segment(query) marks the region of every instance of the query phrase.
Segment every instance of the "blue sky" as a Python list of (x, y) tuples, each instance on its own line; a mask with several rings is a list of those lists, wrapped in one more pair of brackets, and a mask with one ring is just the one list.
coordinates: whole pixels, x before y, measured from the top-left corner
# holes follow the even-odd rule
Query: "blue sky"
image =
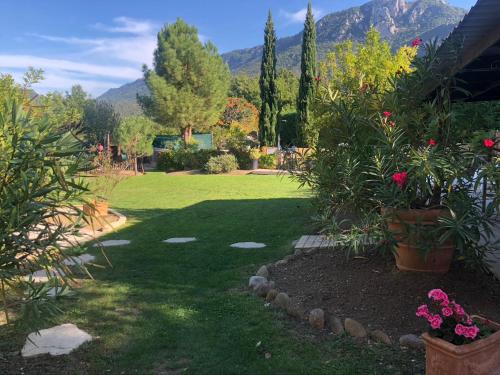
[[(263, 30), (268, 8), (272, 10), (276, 25), (278, 37), (293, 35), (301, 30), (307, 0), (248, 0), (244, 1), (226, 0), (63, 0), (2, 0), (2, 10), (0, 14), (0, 73), (10, 73), (18, 80), (29, 65), (44, 69), (46, 79), (34, 88), (40, 92), (68, 90), (73, 84), (78, 83), (95, 96), (109, 89), (141, 77), (142, 63), (151, 64), (157, 30), (164, 24), (173, 22), (178, 16), (197, 26), (201, 39), (214, 41), (221, 53), (262, 43)], [(325, 14), (361, 4), (368, 0), (315, 0), (313, 4), (317, 20)], [(450, 4), (469, 9), (476, 0), (449, 0)]]

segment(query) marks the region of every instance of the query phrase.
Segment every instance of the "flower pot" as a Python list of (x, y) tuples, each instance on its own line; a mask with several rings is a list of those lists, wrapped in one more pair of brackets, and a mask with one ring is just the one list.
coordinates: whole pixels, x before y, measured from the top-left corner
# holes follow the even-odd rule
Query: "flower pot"
[(259, 164), (258, 161), (259, 160), (252, 160), (252, 162), (251, 169), (254, 170), (258, 169)]
[[(453, 256), (455, 248), (455, 244), (451, 239), (441, 244), (437, 244), (429, 251), (425, 254), (420, 250), (419, 245), (424, 239), (424, 234), (436, 228), (439, 217), (449, 216), (449, 211), (442, 209), (418, 210), (420, 209), (399, 209), (383, 208), (382, 213), (386, 218), (389, 230), (397, 241), (396, 250), (396, 264), (399, 269), (405, 271), (440, 273), (446, 273), (449, 269)], [(412, 230), (416, 224), (419, 226), (419, 231)]]
[(107, 201), (94, 201), (90, 203), (92, 204), (84, 204), (83, 207), (83, 212), (88, 215), (91, 216), (96, 217), (100, 217), (108, 215), (108, 212), (109, 206)]
[(496, 332), (486, 338), (478, 340), (468, 344), (458, 346), (438, 338), (432, 337), (426, 333), (422, 335), (426, 348), (426, 375), (453, 375), (458, 374), (477, 375), (500, 374), (500, 324), (489, 321), (481, 317), (474, 316), (473, 318), (478, 321), (493, 328)]

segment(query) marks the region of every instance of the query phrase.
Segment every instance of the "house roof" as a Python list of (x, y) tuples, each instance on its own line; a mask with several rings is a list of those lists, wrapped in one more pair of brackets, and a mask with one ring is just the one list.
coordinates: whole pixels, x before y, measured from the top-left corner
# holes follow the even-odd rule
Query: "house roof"
[(500, 100), (500, 0), (478, 0), (468, 13), (441, 45), (437, 52), (440, 59), (439, 70), (449, 76), (453, 76), (462, 81), (459, 85), (472, 94), (468, 97), (458, 90), (453, 93), (454, 100), (464, 99), (468, 101), (481, 101)]

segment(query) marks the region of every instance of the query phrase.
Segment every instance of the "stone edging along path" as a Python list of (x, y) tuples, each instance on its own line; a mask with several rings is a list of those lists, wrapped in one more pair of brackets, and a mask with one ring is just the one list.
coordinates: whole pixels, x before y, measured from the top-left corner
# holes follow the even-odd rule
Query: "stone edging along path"
[[(294, 254), (288, 255), (282, 259), (275, 262), (264, 265), (259, 268), (255, 275), (249, 278), (248, 287), (259, 297), (265, 298), (267, 305), (272, 305), (277, 308), (282, 310), (292, 317), (301, 320), (307, 320), (313, 329), (319, 331), (329, 330), (334, 336), (338, 336), (346, 334), (362, 342), (366, 342), (369, 340), (389, 346), (393, 345), (391, 338), (383, 331), (378, 329), (374, 330), (367, 330), (364, 325), (354, 319), (347, 317), (342, 320), (338, 317), (333, 315), (327, 315), (323, 309), (319, 308), (313, 308), (307, 314), (304, 309), (300, 308), (288, 294), (280, 290), (271, 279), (271, 275), (269, 269), (272, 266), (283, 266), (296, 259), (307, 254), (310, 254), (319, 249), (309, 249), (305, 252), (301, 249), (296, 249)], [(401, 348), (424, 349), (424, 345), (423, 340), (419, 336), (412, 334), (409, 334), (399, 337), (399, 344)]]

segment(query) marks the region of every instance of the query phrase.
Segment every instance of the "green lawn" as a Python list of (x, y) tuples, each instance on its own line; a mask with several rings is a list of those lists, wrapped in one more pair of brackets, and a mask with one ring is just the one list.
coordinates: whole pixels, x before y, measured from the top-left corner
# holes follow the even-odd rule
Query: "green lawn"
[[(115, 190), (111, 204), (129, 218), (127, 226), (105, 239), (132, 239), (132, 245), (106, 249), (114, 268), (91, 270), (95, 278), (79, 290), (75, 299), (63, 303), (64, 312), (58, 322), (71, 322), (101, 338), (73, 354), (86, 366), (76, 366), (74, 371), (96, 374), (177, 374), (183, 368), (187, 374), (386, 374), (407, 372), (411, 357), (397, 349), (358, 345), (345, 338), (336, 339), (325, 335), (318, 337), (272, 308), (264, 306), (263, 300), (253, 296), (245, 290), (248, 278), (260, 265), (280, 258), (292, 251), (291, 242), (311, 230), (308, 226), (312, 212), (307, 192), (298, 190), (297, 185), (286, 178), (271, 176), (171, 176), (161, 173), (150, 173), (126, 180)], [(268, 246), (264, 249), (246, 250), (231, 249), (229, 244), (241, 241), (265, 242)], [(163, 244), (162, 239), (182, 236), (199, 238), (199, 242), (177, 245)], [(24, 338), (19, 334), (16, 340), (20, 346)], [(271, 353), (271, 358), (265, 359), (264, 351)]]

